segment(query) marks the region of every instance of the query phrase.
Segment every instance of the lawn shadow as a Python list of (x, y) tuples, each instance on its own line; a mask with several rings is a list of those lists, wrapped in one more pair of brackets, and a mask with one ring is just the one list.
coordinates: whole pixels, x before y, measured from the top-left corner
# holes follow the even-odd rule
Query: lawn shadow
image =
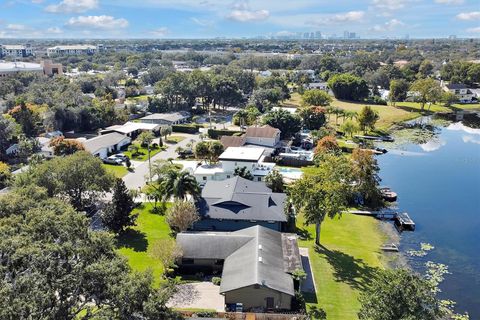
[(368, 283), (374, 278), (378, 269), (367, 265), (362, 259), (358, 259), (352, 256), (337, 250), (330, 250), (323, 246), (317, 246), (314, 250), (327, 260), (334, 270), (333, 274), (336, 281), (346, 283), (351, 287), (358, 290), (364, 290), (368, 287)]
[(302, 292), (303, 298), (304, 296), (305, 303), (314, 304), (318, 304), (318, 302), (316, 294), (311, 292)]
[(123, 247), (132, 249), (136, 252), (146, 252), (147, 250), (148, 242), (144, 233), (140, 232), (140, 231), (129, 228), (124, 232), (117, 237), (117, 244), (119, 248)]
[(312, 240), (313, 238), (310, 232), (305, 228), (301, 228), (297, 226), (296, 227), (295, 232), (299, 237), (302, 240)]
[(433, 111), (429, 111), (428, 108), (427, 104), (422, 111), (420, 108), (418, 108), (402, 105), (396, 105), (395, 108), (403, 110), (409, 112), (418, 112), (424, 115), (430, 115), (434, 113)]

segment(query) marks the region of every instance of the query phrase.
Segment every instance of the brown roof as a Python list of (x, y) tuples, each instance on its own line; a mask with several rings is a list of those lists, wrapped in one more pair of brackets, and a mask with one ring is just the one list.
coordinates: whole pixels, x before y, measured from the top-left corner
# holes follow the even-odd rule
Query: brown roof
[(220, 140), (220, 141), (225, 148), (230, 147), (239, 147), (244, 145), (245, 143), (245, 138), (244, 136), (238, 137), (240, 136), (222, 136)]
[(266, 125), (265, 126), (259, 127), (249, 127), (247, 128), (245, 136), (250, 137), (257, 137), (274, 138), (280, 131), (279, 129), (271, 127), (272, 126)]

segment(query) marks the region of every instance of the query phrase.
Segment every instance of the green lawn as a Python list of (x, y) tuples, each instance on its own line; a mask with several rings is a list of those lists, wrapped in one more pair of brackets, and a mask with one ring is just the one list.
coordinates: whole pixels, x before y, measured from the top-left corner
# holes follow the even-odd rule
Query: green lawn
[(358, 300), (359, 293), (365, 288), (378, 268), (383, 268), (383, 259), (379, 248), (385, 240), (385, 236), (378, 228), (378, 223), (374, 218), (345, 214), (340, 218), (331, 219), (327, 218), (322, 225), (321, 241), (322, 247), (316, 248), (314, 244), (315, 230), (313, 225), (307, 227), (303, 226), (303, 218), (299, 217), (297, 225), (301, 234), (306, 235), (307, 240), (300, 240), (299, 247), (309, 247), (310, 262), (313, 271), (317, 290), (316, 296), (306, 293), (305, 297), (308, 305), (317, 305), (326, 311), (328, 319), (340, 319), (344, 320), (357, 319), (357, 313), (360, 307)]
[(180, 142), (184, 140), (186, 138), (182, 136), (178, 136), (172, 135), (167, 138), (165, 142), (168, 143), (175, 144)]
[(103, 164), (103, 165), (107, 171), (107, 172), (112, 173), (115, 177), (120, 178), (121, 178), (127, 174), (128, 172), (127, 168), (125, 166), (121, 165)]
[(161, 280), (161, 276), (163, 272), (163, 268), (159, 260), (152, 257), (149, 253), (150, 246), (156, 241), (170, 237), (170, 227), (166, 224), (164, 216), (154, 214), (150, 212), (153, 207), (152, 203), (146, 203), (138, 209), (135, 209), (134, 213), (139, 213), (137, 220), (137, 225), (118, 238), (118, 251), (128, 259), (128, 263), (134, 271), (144, 271), (150, 268), (153, 272), (155, 280), (155, 284), (159, 284)]
[[(132, 160), (139, 161), (144, 161), (148, 160), (148, 152), (147, 148), (142, 148), (139, 144), (135, 144), (139, 149), (138, 148), (138, 152), (134, 157), (131, 152), (127, 150), (128, 151), (122, 152), (127, 156)], [(163, 147), (161, 148), (159, 147), (155, 148), (151, 148), (150, 153), (150, 157), (152, 157), (163, 150), (167, 148)]]

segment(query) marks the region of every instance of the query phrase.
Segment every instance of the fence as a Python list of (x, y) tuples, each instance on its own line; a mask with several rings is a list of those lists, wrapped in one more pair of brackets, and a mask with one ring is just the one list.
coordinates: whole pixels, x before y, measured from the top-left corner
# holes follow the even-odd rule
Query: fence
[[(215, 314), (217, 315), (212, 315), (212, 318), (217, 318), (233, 320), (307, 320), (307, 316), (302, 314), (288, 313), (252, 313), (230, 312), (219, 312)], [(195, 317), (194, 312), (187, 312), (183, 311), (182, 314), (187, 317)], [(197, 318), (200, 320), (201, 318)]]

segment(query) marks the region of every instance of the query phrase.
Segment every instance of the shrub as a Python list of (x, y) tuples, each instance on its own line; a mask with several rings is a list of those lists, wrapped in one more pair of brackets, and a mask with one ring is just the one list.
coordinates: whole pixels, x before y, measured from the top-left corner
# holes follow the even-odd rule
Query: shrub
[(231, 136), (236, 134), (240, 134), (241, 136), (242, 132), (241, 131), (225, 130), (223, 130), (209, 129), (207, 133), (208, 133), (208, 137), (212, 139), (218, 139), (222, 137), (220, 136)]
[(212, 283), (215, 285), (219, 286), (221, 283), (221, 278), (219, 277), (213, 277), (212, 279)]
[(185, 133), (194, 134), (198, 132), (198, 130), (199, 126), (195, 125), (172, 125), (172, 132), (181, 133)]
[(197, 317), (202, 318), (212, 318), (217, 316), (217, 313), (212, 311), (200, 311), (195, 313)]

